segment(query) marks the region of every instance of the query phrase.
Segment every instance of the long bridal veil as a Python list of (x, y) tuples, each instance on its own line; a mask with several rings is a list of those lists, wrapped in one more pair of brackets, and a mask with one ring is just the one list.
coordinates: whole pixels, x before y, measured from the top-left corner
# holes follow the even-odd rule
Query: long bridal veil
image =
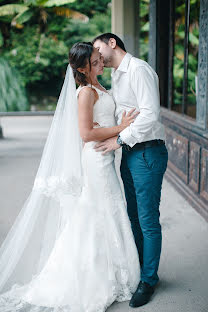
[[(82, 186), (82, 172), (81, 161), (82, 141), (79, 134), (76, 92), (76, 87), (71, 67), (68, 65), (67, 71), (53, 120), (50, 129), (32, 191), (25, 203), (16, 220), (3, 243), (0, 249), (0, 292), (4, 292), (14, 285), (22, 285), (30, 281), (32, 277), (40, 272), (46, 262), (57, 239), (67, 219), (70, 218), (70, 208), (73, 207), (81, 192)], [(66, 195), (68, 206), (62, 204)]]

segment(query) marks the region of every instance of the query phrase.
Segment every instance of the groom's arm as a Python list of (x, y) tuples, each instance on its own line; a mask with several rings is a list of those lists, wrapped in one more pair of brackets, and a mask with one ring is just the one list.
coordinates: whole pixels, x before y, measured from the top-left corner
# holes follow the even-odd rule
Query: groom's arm
[(135, 121), (128, 127), (119, 134), (123, 142), (132, 147), (137, 143), (145, 141), (145, 136), (151, 132), (154, 125), (158, 120), (160, 111), (159, 89), (158, 82), (158, 78), (156, 73), (149, 72), (144, 66), (140, 66), (135, 69), (131, 76), (131, 87), (135, 95), (140, 112)]
[[(128, 145), (132, 147), (137, 143), (145, 141), (145, 137), (151, 132), (153, 127), (159, 118), (160, 108), (159, 91), (158, 78), (156, 73), (149, 72), (143, 65), (139, 67), (135, 68), (131, 76), (131, 88), (134, 92), (139, 109), (140, 113), (136, 118), (134, 122), (124, 130), (120, 132), (120, 136), (123, 142)], [(120, 147), (117, 143), (117, 137), (113, 137), (102, 142), (100, 142), (95, 145), (95, 149), (98, 151), (103, 151), (103, 154), (105, 154)]]

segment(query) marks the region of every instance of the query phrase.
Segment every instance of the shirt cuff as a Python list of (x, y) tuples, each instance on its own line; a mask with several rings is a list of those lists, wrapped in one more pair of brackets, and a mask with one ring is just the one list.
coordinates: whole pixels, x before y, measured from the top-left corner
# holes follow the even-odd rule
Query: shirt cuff
[(123, 142), (131, 147), (133, 147), (138, 141), (137, 139), (131, 136), (131, 134), (130, 127), (128, 127), (125, 129), (121, 132), (120, 132), (119, 136), (120, 134), (121, 139)]

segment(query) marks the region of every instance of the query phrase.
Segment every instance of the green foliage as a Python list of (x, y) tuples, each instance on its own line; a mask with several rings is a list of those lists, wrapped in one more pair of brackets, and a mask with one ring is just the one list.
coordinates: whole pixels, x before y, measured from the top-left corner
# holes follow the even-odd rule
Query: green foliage
[[(58, 96), (62, 82), (62, 78), (68, 62), (68, 54), (69, 50), (75, 42), (82, 41), (90, 41), (97, 35), (102, 32), (110, 31), (110, 10), (108, 10), (107, 14), (98, 13), (86, 23), (79, 20), (68, 19), (57, 16), (53, 19), (49, 17), (47, 30), (44, 34), (40, 34), (37, 25), (27, 25), (20, 31), (13, 29), (11, 30), (10, 35), (9, 48), (3, 50), (3, 54), (13, 66), (17, 68), (21, 74), (23, 83), (29, 91), (33, 93), (33, 86), (36, 93), (38, 83), (45, 87), (47, 94), (52, 84), (53, 86), (52, 94)], [(101, 82), (104, 83), (105, 87), (110, 87), (110, 71), (106, 69), (102, 78), (101, 76)]]
[(31, 19), (34, 13), (33, 10), (28, 8), (27, 10), (22, 13), (20, 13), (15, 17), (14, 21), (17, 23), (22, 24), (26, 22)]
[[(1, 53), (4, 57), (21, 75), (19, 78), (22, 86), (26, 87), (29, 98), (31, 104), (37, 104), (39, 110), (41, 105), (50, 104), (55, 105), (56, 98), (59, 94), (68, 62), (68, 54), (69, 50), (74, 43), (78, 41), (91, 41), (94, 37), (102, 32), (110, 31), (111, 27), (110, 22), (110, 10), (107, 5), (111, 0), (100, 1), (98, 6), (96, 1), (80, 1), (64, 0), (60, 1), (48, 0), (22, 0), (22, 5), (17, 1), (10, 5), (10, 11), (7, 10), (7, 15), (0, 17), (1, 21), (2, 34), (0, 31), (0, 41)], [(88, 14), (91, 18), (85, 22), (79, 19), (67, 18), (67, 14), (73, 10), (79, 10), (81, 14)], [(106, 69), (100, 80), (106, 87), (110, 87), (110, 70)], [(53, 6), (67, 4), (65, 7), (61, 7), (61, 15), (56, 15), (60, 12), (50, 7)], [(16, 4), (24, 7), (24, 11), (17, 10)], [(0, 12), (6, 9), (4, 4), (0, 8)], [(9, 24), (12, 20), (15, 27), (11, 27)], [(12, 109), (20, 110), (14, 104)], [(2, 18), (7, 18), (3, 22)], [(20, 26), (25, 22), (25, 26)]]
[[(51, 36), (40, 35), (36, 27), (25, 27), (24, 31), (17, 35), (14, 31), (11, 34), (11, 38), (13, 49), (6, 50), (4, 56), (11, 61), (9, 62), (20, 71), (23, 78), (23, 82), (26, 86), (30, 85), (34, 82), (40, 81), (44, 83), (45, 82), (51, 80), (51, 75), (56, 76), (60, 76), (60, 71), (67, 63), (67, 54), (68, 50), (63, 41), (57, 41), (55, 37)], [(39, 47), (40, 38), (42, 38), (41, 47)]]
[[(0, 7), (0, 17), (3, 16), (12, 16), (16, 14), (15, 19), (22, 23), (23, 23), (29, 20), (32, 16), (34, 12), (35, 12), (34, 7), (40, 8), (40, 9), (53, 7), (60, 6), (72, 3), (76, 0), (28, 0), (24, 1), (22, 0), (20, 4), (19, 2), (21, 1), (15, 1), (15, 3), (2, 5)], [(29, 9), (30, 10), (30, 14), (26, 14), (26, 13)]]
[(0, 82), (1, 80), (0, 89), (0, 110), (1, 112), (8, 111), (21, 111), (28, 110), (28, 103), (24, 88), (21, 82), (20, 76), (17, 70), (11, 67), (7, 61), (1, 57), (0, 60)]
[(25, 12), (28, 8), (26, 5), (22, 4), (6, 4), (8, 5), (4, 5), (0, 6), (0, 16), (2, 16), (13, 15)]
[(139, 57), (144, 60), (147, 61), (148, 61), (148, 46), (149, 28), (149, 0), (141, 0), (140, 5), (140, 29), (139, 48), (139, 53), (140, 53)]
[(4, 46), (3, 45), (3, 36), (0, 30), (0, 47)]
[(45, 7), (60, 6), (65, 5), (71, 3), (72, 3), (76, 0), (49, 0), (45, 1), (37, 1), (38, 5), (43, 5)]
[(111, 30), (111, 14), (110, 16), (111, 11), (109, 9), (106, 14), (98, 13), (94, 15), (90, 20), (89, 18), (89, 22), (85, 23), (78, 20), (75, 20), (71, 19), (67, 25), (63, 30), (64, 34), (64, 40), (69, 48), (76, 42), (83, 41), (90, 41), (96, 36), (101, 33), (108, 32)]
[[(183, 0), (177, 0), (176, 3), (175, 28), (175, 46), (174, 67), (173, 71), (174, 83), (174, 105), (181, 105), (182, 101), (183, 78), (184, 76), (184, 48), (185, 26), (185, 5)], [(196, 105), (195, 84), (195, 76), (197, 75), (198, 57), (199, 33), (199, 16), (200, 0), (190, 0), (190, 17), (189, 40), (189, 45), (188, 68), (188, 102), (189, 106)], [(192, 111), (191, 116), (194, 117), (193, 110)], [(176, 106), (174, 109), (178, 110)]]
[(108, 4), (112, 1), (110, 0), (98, 0), (100, 1), (94, 0), (76, 0), (76, 1), (68, 6), (69, 7), (72, 9), (79, 11), (88, 16), (91, 18), (92, 17), (97, 13), (105, 13), (108, 7)]

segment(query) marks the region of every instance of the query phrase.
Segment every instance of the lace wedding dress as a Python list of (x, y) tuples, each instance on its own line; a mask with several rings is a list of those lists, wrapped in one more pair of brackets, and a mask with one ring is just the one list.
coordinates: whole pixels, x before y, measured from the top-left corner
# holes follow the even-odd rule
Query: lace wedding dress
[[(64, 221), (59, 234), (42, 269), (23, 285), (15, 284), (8, 290), (0, 295), (0, 312), (103, 312), (115, 301), (123, 302), (130, 299), (139, 282), (139, 260), (119, 181), (116, 173), (114, 161), (114, 152), (103, 155), (93, 149), (95, 142), (89, 142), (84, 145), (82, 153), (82, 161), (84, 184), (80, 196), (69, 212), (67, 208), (71, 203), (71, 197), (66, 194), (61, 198), (61, 206), (65, 211)], [(110, 127), (115, 125), (114, 113), (115, 105), (110, 94), (96, 89), (99, 97), (94, 106), (94, 121), (102, 127)], [(77, 88), (77, 96), (81, 89)], [(41, 186), (37, 184), (36, 189)]]

